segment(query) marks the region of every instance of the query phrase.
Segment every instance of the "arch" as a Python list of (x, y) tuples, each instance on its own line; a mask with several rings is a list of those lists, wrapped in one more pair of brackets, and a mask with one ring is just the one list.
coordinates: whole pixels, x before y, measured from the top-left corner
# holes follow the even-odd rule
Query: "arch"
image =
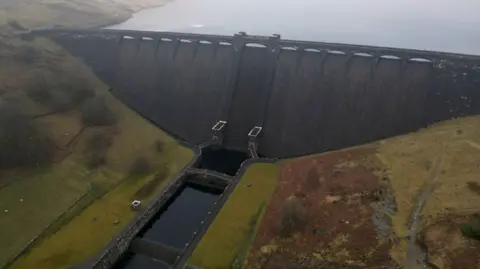
[(360, 57), (366, 57), (370, 58), (374, 56), (368, 53), (355, 53), (352, 55)]
[(424, 58), (411, 58), (407, 61), (411, 62), (422, 63), (432, 63), (432, 61), (428, 59)]
[(328, 55), (329, 54), (340, 55), (346, 55), (346, 53), (342, 51), (336, 50), (327, 50)]
[(257, 43), (248, 43), (244, 46), (249, 47), (254, 47), (261, 48), (265, 48), (267, 47), (263, 44)]
[(231, 46), (232, 44), (233, 43), (222, 41), (221, 42), (220, 40), (219, 45), (226, 46)]
[(299, 48), (297, 47), (291, 47), (287, 46), (283, 46), (279, 48), (282, 50), (295, 51)]
[(393, 55), (384, 55), (380, 56), (381, 59), (385, 59), (396, 60), (401, 60), (401, 58), (397, 56)]

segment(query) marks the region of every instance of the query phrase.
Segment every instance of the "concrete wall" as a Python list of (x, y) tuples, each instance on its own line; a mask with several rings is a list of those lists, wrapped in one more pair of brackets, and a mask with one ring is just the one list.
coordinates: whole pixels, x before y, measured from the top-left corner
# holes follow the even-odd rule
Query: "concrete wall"
[(246, 150), (248, 131), (255, 126), (264, 126), (264, 131), (259, 144), (259, 154), (271, 157), (287, 157), (342, 148), (409, 132), (441, 120), (480, 113), (480, 56), (476, 56), (375, 47), (282, 40), (277, 37), (224, 36), (108, 30), (97, 32), (83, 32), (51, 30), (37, 33), (50, 36), (72, 53), (84, 59), (102, 79), (112, 86), (113, 93), (128, 105), (178, 138), (197, 144), (208, 141), (211, 136), (211, 127), (219, 120), (227, 120), (224, 145), (229, 149)]
[(183, 139), (193, 143), (199, 143), (207, 141), (211, 138), (211, 128), (221, 117), (224, 105), (228, 96), (226, 91), (232, 58), (231, 48), (222, 45), (214, 46), (210, 44), (197, 44), (175, 41), (165, 41), (157, 42), (150, 40), (125, 39), (121, 41), (119, 52), (118, 75), (116, 83), (113, 87), (114, 92), (120, 99), (128, 104), (140, 113)]
[(412, 131), (436, 121), (450, 119), (455, 117), (480, 113), (480, 71), (469, 69), (464, 75), (459, 67), (450, 62), (450, 66), (441, 67), (439, 62), (420, 62), (407, 59), (394, 59), (371, 56), (282, 50), (279, 55), (265, 127), (265, 137), (269, 139), (261, 144), (260, 152), (267, 152), (274, 156), (282, 156), (295, 155), (341, 148), (376, 140)]

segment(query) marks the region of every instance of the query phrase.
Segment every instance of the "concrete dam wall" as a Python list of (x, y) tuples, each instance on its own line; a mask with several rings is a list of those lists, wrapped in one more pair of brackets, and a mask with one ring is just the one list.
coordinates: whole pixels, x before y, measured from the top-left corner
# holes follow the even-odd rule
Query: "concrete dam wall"
[(114, 30), (90, 31), (48, 30), (34, 33), (52, 38), (74, 55), (83, 59), (101, 79), (111, 86), (113, 93), (126, 104), (173, 135), (196, 145), (211, 139), (213, 125), (220, 120), (227, 121), (224, 139), (224, 148), (246, 152), (250, 130), (256, 126), (262, 127), (262, 132), (258, 139), (259, 155), (281, 158), (338, 149), (413, 131), (438, 121), (480, 113), (480, 56), (363, 46), (282, 40), (279, 36), (261, 37), (243, 35), (225, 36)]

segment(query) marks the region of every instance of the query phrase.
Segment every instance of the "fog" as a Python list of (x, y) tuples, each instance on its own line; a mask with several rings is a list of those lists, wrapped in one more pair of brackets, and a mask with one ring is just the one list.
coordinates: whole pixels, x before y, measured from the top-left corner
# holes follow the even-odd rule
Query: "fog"
[(341, 0), (334, 1), (308, 0), (288, 1), (284, 0), (175, 0), (163, 7), (141, 11), (128, 21), (109, 28), (163, 31), (172, 31), (231, 35), (236, 32), (244, 31), (250, 34), (260, 35), (281, 34), (282, 38), (373, 45), (433, 50), (473, 54), (480, 54), (480, 1), (476, 0)]

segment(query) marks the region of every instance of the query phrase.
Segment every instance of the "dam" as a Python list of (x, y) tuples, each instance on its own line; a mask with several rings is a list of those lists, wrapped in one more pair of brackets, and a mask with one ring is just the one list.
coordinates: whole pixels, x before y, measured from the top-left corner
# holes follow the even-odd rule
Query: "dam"
[(207, 142), (211, 136), (211, 127), (220, 121), (225, 122), (224, 149), (247, 153), (250, 133), (255, 132), (259, 155), (274, 158), (283, 158), (343, 148), (410, 132), (439, 121), (480, 113), (480, 56), (378, 47), (284, 40), (279, 36), (251, 36), (241, 33), (231, 36), (223, 36), (119, 30), (80, 31), (58, 30), (46, 30), (33, 33), (50, 37), (74, 55), (84, 60), (103, 81), (110, 85), (113, 94), (130, 107), (178, 139), (197, 145)]
[[(176, 138), (198, 149), (197, 157), (168, 188), (165, 195), (153, 203), (105, 252), (92, 268), (150, 268), (182, 268), (189, 253), (235, 185), (248, 163), (317, 153), (358, 145), (414, 131), (439, 121), (480, 113), (480, 56), (378, 47), (286, 40), (277, 35), (269, 36), (250, 36), (243, 32), (230, 36), (118, 30), (41, 30), (32, 34), (51, 38), (73, 55), (83, 60), (111, 89), (112, 94), (135, 111)], [(179, 227), (168, 227), (173, 222), (192, 224)], [(193, 202), (196, 214), (191, 214), (188, 204)], [(171, 239), (169, 235), (176, 232), (182, 235)], [(177, 220), (177, 216), (185, 216), (185, 220)]]

